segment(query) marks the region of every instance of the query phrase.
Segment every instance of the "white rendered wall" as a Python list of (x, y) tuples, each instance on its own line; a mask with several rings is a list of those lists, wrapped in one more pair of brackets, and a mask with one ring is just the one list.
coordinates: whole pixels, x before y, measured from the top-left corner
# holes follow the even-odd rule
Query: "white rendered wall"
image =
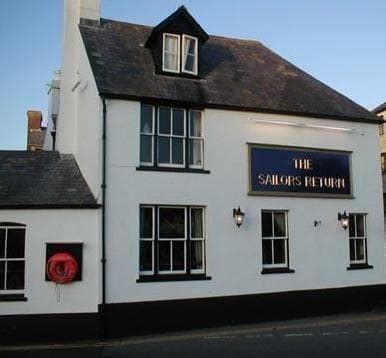
[(75, 157), (82, 173), (95, 197), (100, 203), (101, 189), (101, 164), (102, 160), (101, 155), (102, 136), (101, 129), (103, 112), (102, 105), (84, 46), (82, 42), (79, 52), (79, 65), (78, 70), (80, 83), (74, 92), (77, 94), (77, 105), (76, 112), (77, 118), (75, 138), (76, 142), (75, 147)]
[[(136, 171), (139, 161), (139, 116), (140, 104), (137, 102), (110, 100), (107, 107), (108, 138), (107, 153), (108, 172), (107, 179), (107, 302), (127, 302), (232, 295), (377, 284), (385, 282), (383, 249), (384, 245), (381, 176), (378, 154), (378, 126), (365, 124), (287, 116), (216, 110), (205, 110), (205, 169), (212, 171), (208, 174)], [(247, 142), (353, 151), (352, 158), (353, 190), (355, 199), (331, 199), (248, 196), (248, 169)], [(202, 205), (207, 207), (206, 214), (207, 248), (206, 253), (207, 275), (213, 278), (208, 281), (194, 281), (138, 283), (139, 221), (139, 204), (163, 204)], [(296, 273), (262, 275), (261, 209), (289, 209), (289, 252), (290, 268), (294, 269)], [(337, 220), (337, 212), (367, 212), (368, 262), (374, 269), (348, 271), (349, 261), (348, 231), (343, 230)], [(353, 128), (364, 134), (329, 131), (315, 129), (252, 123), (251, 118)], [(232, 209), (239, 205), (246, 214), (244, 224), (238, 230), (232, 218)], [(314, 220), (321, 220), (321, 225), (314, 228)]]
[[(99, 300), (99, 280), (100, 276), (99, 267), (99, 244), (100, 240), (98, 232), (99, 224), (98, 218), (99, 210), (0, 210), (0, 222), (13, 222), (26, 224), (25, 249), (26, 254), (25, 273), (25, 295), (28, 301), (22, 302), (0, 302), (0, 315), (23, 314), (64, 313), (97, 312)], [(45, 280), (46, 243), (74, 243), (83, 242), (83, 259), (82, 280), (65, 285), (58, 285), (60, 292), (60, 301), (58, 302), (54, 283)]]

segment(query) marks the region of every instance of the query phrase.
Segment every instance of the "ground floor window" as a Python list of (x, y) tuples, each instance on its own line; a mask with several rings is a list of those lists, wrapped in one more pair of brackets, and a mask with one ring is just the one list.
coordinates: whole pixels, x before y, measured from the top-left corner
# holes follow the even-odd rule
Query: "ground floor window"
[(352, 213), (349, 216), (349, 246), (350, 260), (350, 264), (367, 264), (367, 246), (366, 223), (366, 214)]
[(140, 226), (139, 230), (140, 236), (139, 269), (141, 276), (184, 275), (205, 274), (205, 237), (204, 208), (192, 206), (140, 205)]
[(17, 293), (24, 289), (25, 265), (25, 226), (20, 224), (10, 223), (0, 223), (0, 293)]
[(262, 255), (263, 269), (279, 269), (288, 268), (288, 212), (283, 210), (263, 210), (261, 214), (262, 244)]

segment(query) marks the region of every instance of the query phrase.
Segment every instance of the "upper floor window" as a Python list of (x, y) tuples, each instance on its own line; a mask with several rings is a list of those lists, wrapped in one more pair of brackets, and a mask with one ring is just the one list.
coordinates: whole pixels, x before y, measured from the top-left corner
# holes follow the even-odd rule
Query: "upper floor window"
[(150, 105), (142, 104), (141, 108), (140, 131), (140, 162), (141, 166), (189, 169), (203, 169), (204, 163), (204, 144), (202, 112), (198, 110), (188, 110), (181, 108), (161, 106), (157, 107)]
[(180, 72), (197, 75), (198, 69), (198, 43), (197, 38), (184, 34), (180, 35), (164, 33), (163, 38), (163, 71), (169, 72), (180, 73)]
[(386, 170), (386, 153), (381, 153), (381, 166), (382, 172), (385, 172)]
[(24, 289), (25, 258), (25, 226), (20, 224), (8, 223), (0, 223), (0, 293), (16, 293)]
[(379, 134), (382, 135), (384, 134), (384, 125), (382, 122), (379, 126)]

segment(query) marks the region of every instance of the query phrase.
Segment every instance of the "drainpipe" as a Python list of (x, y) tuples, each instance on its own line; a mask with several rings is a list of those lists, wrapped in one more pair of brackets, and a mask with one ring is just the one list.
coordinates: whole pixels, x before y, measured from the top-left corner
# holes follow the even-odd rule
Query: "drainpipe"
[(106, 224), (106, 111), (106, 101), (105, 97), (102, 97), (103, 112), (102, 133), (102, 182), (101, 186), (102, 192), (102, 202), (101, 235), (101, 245), (102, 283), (102, 294), (100, 310), (100, 330), (101, 338), (105, 338), (106, 334), (105, 304), (106, 302), (106, 254), (105, 250)]

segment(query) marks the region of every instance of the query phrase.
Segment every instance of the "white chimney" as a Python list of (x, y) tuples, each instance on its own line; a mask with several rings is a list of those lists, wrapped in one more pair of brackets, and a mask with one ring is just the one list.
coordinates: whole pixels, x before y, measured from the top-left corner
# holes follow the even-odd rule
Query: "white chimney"
[(100, 19), (100, 0), (80, 0), (80, 5), (79, 3), (80, 9), (80, 18), (85, 18), (91, 20), (98, 21), (99, 23)]
[(60, 96), (60, 106), (57, 124), (57, 149), (64, 153), (75, 153), (76, 147), (76, 136), (77, 110), (77, 94), (71, 91), (79, 80), (79, 69), (80, 57), (84, 50), (84, 46), (80, 35), (79, 24), (81, 18), (95, 22), (94, 26), (98, 26), (100, 19), (100, 6), (101, 0), (64, 0), (64, 19), (62, 56)]

